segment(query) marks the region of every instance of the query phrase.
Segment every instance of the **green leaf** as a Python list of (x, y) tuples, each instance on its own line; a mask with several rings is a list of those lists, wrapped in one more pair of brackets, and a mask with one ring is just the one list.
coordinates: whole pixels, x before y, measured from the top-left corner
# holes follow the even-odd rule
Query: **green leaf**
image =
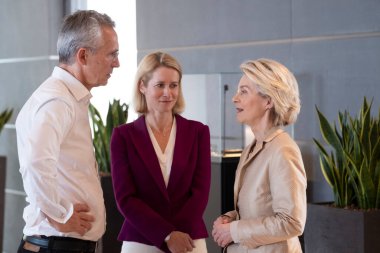
[(319, 150), (321, 169), (326, 180), (333, 190), (336, 205), (339, 206), (355, 205), (363, 209), (374, 208), (379, 208), (380, 202), (380, 111), (377, 118), (371, 117), (371, 111), (373, 98), (369, 104), (365, 96), (358, 116), (352, 117), (346, 110), (344, 113), (338, 112), (338, 118), (339, 124), (332, 126), (320, 110), (316, 107), (321, 133), (326, 143), (335, 151), (328, 154), (322, 144), (313, 139)]
[(0, 134), (2, 131), (4, 126), (10, 119), (13, 113), (13, 109), (6, 109), (0, 113)]
[(343, 150), (342, 145), (340, 141), (340, 139), (337, 134), (333, 129), (324, 115), (316, 108), (318, 115), (320, 123), (320, 129), (323, 137), (325, 141), (333, 147), (336, 153), (337, 159), (338, 164), (342, 164), (343, 154)]
[(105, 125), (98, 110), (97, 110), (91, 103), (89, 107), (90, 115), (92, 123), (93, 135), (93, 143), (95, 151), (96, 160), (97, 160), (100, 171), (106, 173), (110, 173), (111, 168), (110, 161), (110, 142), (112, 134), (113, 129), (118, 126), (127, 122), (128, 110), (128, 105), (124, 103), (122, 105), (119, 100), (114, 99), (112, 103), (110, 101), (109, 105), (106, 118), (106, 123)]

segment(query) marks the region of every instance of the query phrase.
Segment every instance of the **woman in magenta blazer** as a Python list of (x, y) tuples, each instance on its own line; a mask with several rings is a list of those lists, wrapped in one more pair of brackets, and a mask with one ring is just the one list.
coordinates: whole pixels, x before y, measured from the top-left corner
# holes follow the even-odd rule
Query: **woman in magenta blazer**
[(140, 63), (136, 74), (134, 104), (136, 111), (142, 115), (137, 120), (114, 129), (111, 142), (112, 174), (115, 196), (118, 207), (125, 219), (118, 238), (123, 241), (122, 253), (189, 252), (207, 252), (205, 240), (208, 234), (202, 217), (208, 201), (211, 171), (210, 146), (210, 139), (209, 128), (201, 123), (183, 118), (179, 114), (184, 109), (184, 100), (181, 87), (182, 70), (178, 62), (170, 55), (161, 52), (157, 52), (145, 56)]

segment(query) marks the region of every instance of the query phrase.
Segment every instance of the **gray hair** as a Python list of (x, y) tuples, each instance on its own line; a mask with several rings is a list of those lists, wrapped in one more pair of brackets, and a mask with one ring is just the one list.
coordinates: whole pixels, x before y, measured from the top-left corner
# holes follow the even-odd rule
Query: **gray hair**
[(57, 47), (57, 52), (59, 56), (59, 62), (62, 63), (71, 64), (76, 54), (80, 48), (87, 48), (93, 52), (95, 52), (97, 48), (99, 39), (101, 35), (102, 31), (102, 26), (115, 27), (115, 23), (108, 15), (99, 13), (93, 10), (79, 10), (65, 18), (58, 36)]

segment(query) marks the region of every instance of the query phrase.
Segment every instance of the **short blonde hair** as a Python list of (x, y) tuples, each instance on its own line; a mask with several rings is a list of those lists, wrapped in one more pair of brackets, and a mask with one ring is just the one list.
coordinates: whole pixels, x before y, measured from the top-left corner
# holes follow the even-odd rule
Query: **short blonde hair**
[(293, 74), (282, 64), (274, 60), (261, 58), (257, 60), (250, 60), (245, 62), (240, 65), (240, 68), (245, 75), (256, 85), (261, 95), (269, 97), (272, 100), (274, 105), (271, 116), (275, 126), (283, 125), (284, 126), (294, 123), (297, 119), (301, 107), (300, 102), (298, 84)]
[(182, 69), (179, 63), (175, 58), (170, 55), (166, 53), (160, 52), (155, 52), (145, 56), (140, 62), (135, 76), (134, 87), (134, 95), (133, 99), (135, 111), (142, 114), (147, 114), (148, 110), (145, 96), (140, 92), (139, 86), (142, 80), (145, 85), (146, 85), (152, 77), (153, 72), (160, 66), (167, 67), (173, 69), (177, 71), (179, 75), (179, 92), (177, 101), (173, 109), (173, 113), (176, 114), (183, 112), (185, 105), (184, 99), (182, 91), (182, 86), (181, 82), (182, 78)]

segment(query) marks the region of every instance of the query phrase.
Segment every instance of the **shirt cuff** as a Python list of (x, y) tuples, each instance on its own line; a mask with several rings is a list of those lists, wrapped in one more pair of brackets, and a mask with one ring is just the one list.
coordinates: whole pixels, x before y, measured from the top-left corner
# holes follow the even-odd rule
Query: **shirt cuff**
[(170, 232), (170, 234), (166, 236), (164, 240), (166, 244), (170, 239), (171, 235), (171, 234)]
[(49, 218), (50, 218), (59, 223), (64, 224), (70, 219), (73, 214), (74, 210), (74, 208), (73, 204), (70, 204), (69, 208), (66, 213), (64, 213), (62, 212), (59, 217), (53, 216), (54, 215), (50, 216), (48, 214)]
[[(74, 206), (71, 204), (66, 216), (63, 218), (63, 222), (61, 223), (66, 223), (71, 217), (73, 214), (74, 210)], [(62, 216), (64, 216), (63, 214)]]

